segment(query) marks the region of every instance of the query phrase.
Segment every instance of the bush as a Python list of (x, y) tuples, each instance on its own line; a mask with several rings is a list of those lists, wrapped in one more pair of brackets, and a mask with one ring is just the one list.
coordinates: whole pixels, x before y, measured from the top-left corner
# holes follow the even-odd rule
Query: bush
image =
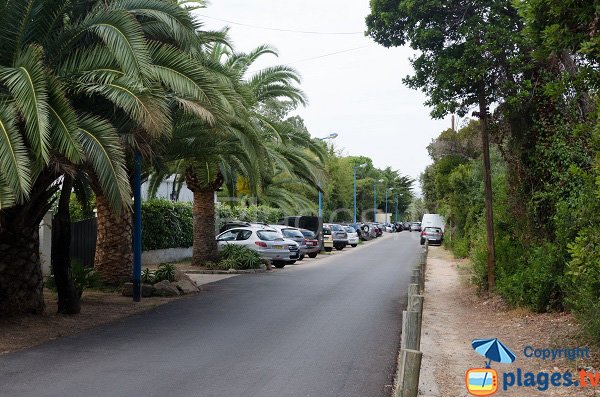
[(262, 263), (262, 260), (258, 252), (244, 246), (235, 245), (231, 244), (224, 247), (224, 248), (220, 254), (221, 261), (229, 261), (235, 264), (234, 269), (244, 270), (247, 269), (254, 269), (259, 268)]
[[(80, 296), (81, 296), (84, 290), (91, 288), (95, 289), (104, 287), (104, 286), (98, 273), (94, 271), (92, 267), (84, 267), (78, 260), (72, 260), (71, 272), (74, 285)], [(44, 286), (54, 292), (57, 292), (56, 283), (53, 275), (49, 275)]]
[(142, 221), (143, 223), (142, 246), (143, 251), (152, 250), (183, 247), (186, 248), (192, 246), (193, 240), (193, 228), (192, 203), (183, 203), (173, 202), (166, 200), (151, 200), (142, 203)]

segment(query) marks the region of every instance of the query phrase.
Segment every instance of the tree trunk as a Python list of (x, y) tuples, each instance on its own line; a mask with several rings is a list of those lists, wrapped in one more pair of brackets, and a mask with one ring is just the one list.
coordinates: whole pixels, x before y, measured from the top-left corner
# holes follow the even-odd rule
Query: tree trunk
[(39, 253), (39, 226), (30, 226), (14, 230), (4, 230), (0, 235), (0, 317), (26, 313), (40, 314), (44, 312), (43, 287), (43, 281)]
[(71, 268), (70, 248), (71, 244), (71, 219), (69, 209), (69, 205), (73, 181), (72, 177), (65, 175), (63, 181), (61, 193), (57, 212), (53, 220), (53, 233), (51, 257), (51, 263), (58, 294), (58, 312), (65, 314), (78, 314), (81, 309), (79, 292), (74, 285), (72, 277)]
[(98, 273), (103, 281), (108, 284), (118, 285), (131, 280), (132, 272), (133, 253), (132, 236), (132, 211), (128, 208), (123, 208), (119, 214), (115, 214), (111, 209), (105, 197), (101, 195), (97, 195), (96, 199), (97, 211), (97, 238), (94, 268)]
[(56, 175), (47, 170), (39, 175), (31, 190), (29, 200), (25, 203), (0, 211), (0, 317), (26, 313), (40, 314), (44, 311), (43, 288), (43, 280), (39, 252), (39, 224), (53, 203), (51, 198), (58, 188), (52, 185)]
[(493, 196), (491, 180), (491, 167), (489, 145), (489, 134), (487, 122), (488, 121), (487, 112), (487, 103), (482, 89), (479, 96), (479, 105), (480, 109), (479, 113), (482, 141), (484, 173), (485, 201), (486, 222), (487, 232), (487, 272), (488, 290), (491, 291), (495, 288), (495, 255), (494, 232), (493, 207)]
[(215, 215), (214, 192), (212, 189), (199, 189), (194, 191), (193, 215), (194, 221), (193, 252), (192, 265), (201, 265), (207, 261), (214, 261), (218, 259), (218, 253), (217, 244), (215, 238)]

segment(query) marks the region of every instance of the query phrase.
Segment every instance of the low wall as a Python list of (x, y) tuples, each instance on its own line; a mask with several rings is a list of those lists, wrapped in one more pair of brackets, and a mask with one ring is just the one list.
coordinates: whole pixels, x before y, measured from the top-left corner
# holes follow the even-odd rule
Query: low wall
[(187, 248), (175, 248), (156, 250), (146, 251), (142, 252), (142, 265), (148, 266), (168, 262), (175, 262), (180, 261), (184, 259), (192, 257), (192, 247)]

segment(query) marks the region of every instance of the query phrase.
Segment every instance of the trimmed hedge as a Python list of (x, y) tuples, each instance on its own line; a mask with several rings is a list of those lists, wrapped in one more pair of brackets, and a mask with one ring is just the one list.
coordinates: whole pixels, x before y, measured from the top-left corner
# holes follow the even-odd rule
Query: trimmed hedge
[(151, 200), (142, 203), (142, 220), (143, 224), (142, 243), (142, 251), (172, 248), (187, 247), (192, 246), (193, 236), (192, 207), (192, 203), (186, 203), (174, 202), (166, 200)]
[[(193, 242), (193, 226), (192, 203), (183, 203), (157, 199), (142, 202), (142, 220), (143, 224), (142, 247), (143, 251), (184, 247), (191, 247)], [(239, 206), (231, 207), (227, 205), (217, 204), (216, 209), (216, 225), (218, 229), (226, 221), (237, 220), (251, 222), (275, 223), (284, 216), (282, 210), (261, 205), (257, 206), (243, 207)]]

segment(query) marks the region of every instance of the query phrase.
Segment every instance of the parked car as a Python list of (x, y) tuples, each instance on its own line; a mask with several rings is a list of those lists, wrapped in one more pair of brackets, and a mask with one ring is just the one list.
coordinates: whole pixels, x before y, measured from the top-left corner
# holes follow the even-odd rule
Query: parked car
[(313, 231), (306, 229), (299, 229), (303, 235), (305, 239), (306, 253), (309, 258), (315, 258), (318, 254), (321, 248), (320, 243), (316, 235)]
[(386, 232), (390, 233), (394, 232), (394, 228), (393, 225), (388, 223), (387, 225), (386, 223), (384, 227), (385, 231)]
[(323, 234), (323, 250), (327, 252), (331, 252), (334, 246), (333, 240), (333, 236), (332, 231), (330, 226), (324, 224), (322, 228)]
[(413, 231), (421, 231), (421, 226), (420, 222), (413, 222), (411, 225), (410, 229), (411, 233)]
[(411, 222), (410, 222), (406, 221), (408, 222), (403, 222), (403, 229), (406, 230), (410, 231), (411, 227)]
[(344, 227), (338, 224), (327, 224), (331, 229), (333, 241), (333, 245), (336, 250), (343, 250), (348, 244), (348, 237), (347, 233), (344, 228)]
[(383, 229), (381, 225), (377, 223), (372, 223), (371, 225), (374, 227), (376, 235), (376, 237), (381, 237), (383, 234)]
[(443, 232), (441, 228), (437, 227), (427, 227), (421, 232), (420, 239), (420, 245), (424, 245), (425, 241), (428, 240), (430, 244), (433, 243), (438, 244), (442, 244), (443, 240)]
[(403, 224), (399, 222), (397, 222), (394, 224), (395, 232), (402, 232), (403, 230)]
[(307, 248), (304, 235), (302, 233), (299, 229), (287, 226), (277, 225), (270, 225), (271, 228), (280, 232), (284, 238), (294, 241), (299, 245), (300, 252), (299, 261), (303, 260), (307, 252)]
[(287, 264), (294, 264), (299, 258), (299, 247), (296, 242), (283, 238), (281, 234), (276, 230), (267, 228), (250, 226), (246, 227), (232, 228), (218, 235), (216, 238), (219, 250), (229, 244), (243, 245), (258, 252), (263, 259), (270, 260), (275, 267), (282, 268)]
[(323, 225), (322, 218), (317, 216), (290, 216), (280, 219), (278, 222), (279, 225), (285, 225), (296, 228), (309, 230), (313, 232), (319, 242), (319, 247), (323, 246), (323, 232), (322, 227)]
[(346, 226), (344, 227), (347, 233), (348, 243), (350, 245), (353, 247), (357, 246), (360, 240), (357, 231), (354, 227), (350, 226)]

